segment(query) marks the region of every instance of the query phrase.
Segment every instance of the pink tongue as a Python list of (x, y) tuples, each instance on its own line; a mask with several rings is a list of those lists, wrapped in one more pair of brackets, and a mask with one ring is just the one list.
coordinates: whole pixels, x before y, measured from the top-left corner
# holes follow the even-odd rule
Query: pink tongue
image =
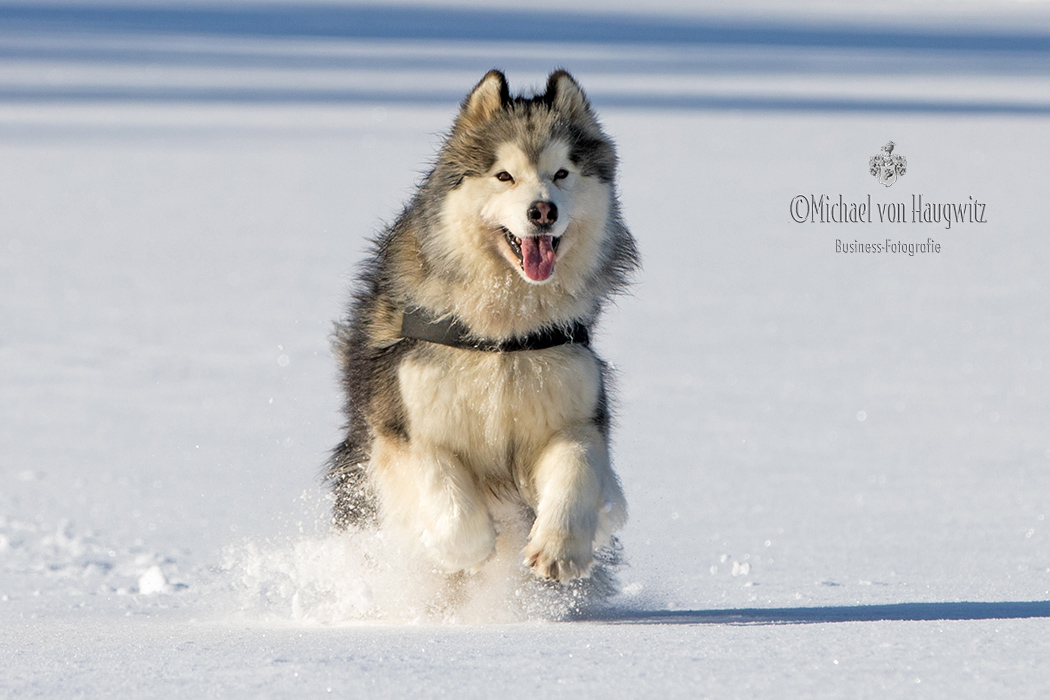
[(527, 276), (533, 281), (543, 281), (549, 278), (553, 270), (555, 259), (555, 253), (553, 249), (551, 236), (542, 236), (540, 237), (525, 237), (521, 239), (522, 265)]

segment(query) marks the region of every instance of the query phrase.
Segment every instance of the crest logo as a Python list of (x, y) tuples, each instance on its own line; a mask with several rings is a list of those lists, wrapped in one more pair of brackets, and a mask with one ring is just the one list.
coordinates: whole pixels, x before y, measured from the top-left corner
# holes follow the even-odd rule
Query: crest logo
[(905, 174), (907, 165), (906, 158), (900, 155), (893, 155), (894, 142), (890, 141), (880, 149), (884, 152), (873, 156), (869, 160), (869, 168), (870, 174), (878, 179), (879, 183), (887, 187), (891, 186), (901, 176)]

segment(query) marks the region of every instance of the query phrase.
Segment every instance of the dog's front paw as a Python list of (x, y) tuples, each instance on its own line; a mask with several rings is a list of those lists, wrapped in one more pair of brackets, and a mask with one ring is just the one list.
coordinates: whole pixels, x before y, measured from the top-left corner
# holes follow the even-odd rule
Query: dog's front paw
[(529, 542), (525, 549), (525, 565), (531, 568), (536, 576), (543, 579), (564, 582), (588, 576), (593, 563), (592, 542), (585, 542), (578, 538), (572, 538), (567, 533), (536, 534)]
[(491, 557), (495, 549), (496, 533), (487, 512), (480, 512), (469, 518), (458, 518), (448, 517), (442, 518), (431, 527), (424, 530), (421, 539), (428, 555), (446, 571), (452, 573), (463, 571), (474, 572)]

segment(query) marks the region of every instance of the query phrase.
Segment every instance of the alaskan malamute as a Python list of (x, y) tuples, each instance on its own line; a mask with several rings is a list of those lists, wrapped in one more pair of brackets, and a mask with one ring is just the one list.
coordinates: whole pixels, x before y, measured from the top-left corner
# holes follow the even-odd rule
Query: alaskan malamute
[(626, 520), (626, 503), (609, 458), (606, 368), (588, 341), (605, 300), (624, 288), (638, 261), (634, 240), (621, 219), (615, 190), (616, 154), (581, 88), (565, 70), (552, 73), (542, 94), (511, 97), (504, 74), (493, 69), (465, 99), (433, 167), (395, 223), (380, 234), (359, 278), (347, 318), (337, 325), (335, 341), (346, 393), (347, 437), (335, 450), (326, 472), (335, 495), (334, 520), (340, 526), (374, 523), (410, 536), (432, 561), (448, 572), (477, 571), (493, 553), (499, 533), (491, 512), (497, 504), (517, 503), (531, 529), (522, 556), (537, 577), (564, 582), (589, 575), (596, 552)]

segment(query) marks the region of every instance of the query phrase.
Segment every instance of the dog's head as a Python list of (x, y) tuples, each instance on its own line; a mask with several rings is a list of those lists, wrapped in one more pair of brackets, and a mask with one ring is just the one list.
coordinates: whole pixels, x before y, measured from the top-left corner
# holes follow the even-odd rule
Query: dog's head
[(457, 254), (494, 260), (513, 269), (529, 284), (542, 285), (568, 274), (587, 276), (603, 257), (601, 250), (615, 206), (613, 187), (617, 159), (612, 144), (600, 128), (587, 97), (567, 71), (552, 72), (542, 95), (511, 97), (504, 74), (490, 70), (465, 99), (430, 180), (445, 191), (441, 212), (446, 231), (452, 236)]

